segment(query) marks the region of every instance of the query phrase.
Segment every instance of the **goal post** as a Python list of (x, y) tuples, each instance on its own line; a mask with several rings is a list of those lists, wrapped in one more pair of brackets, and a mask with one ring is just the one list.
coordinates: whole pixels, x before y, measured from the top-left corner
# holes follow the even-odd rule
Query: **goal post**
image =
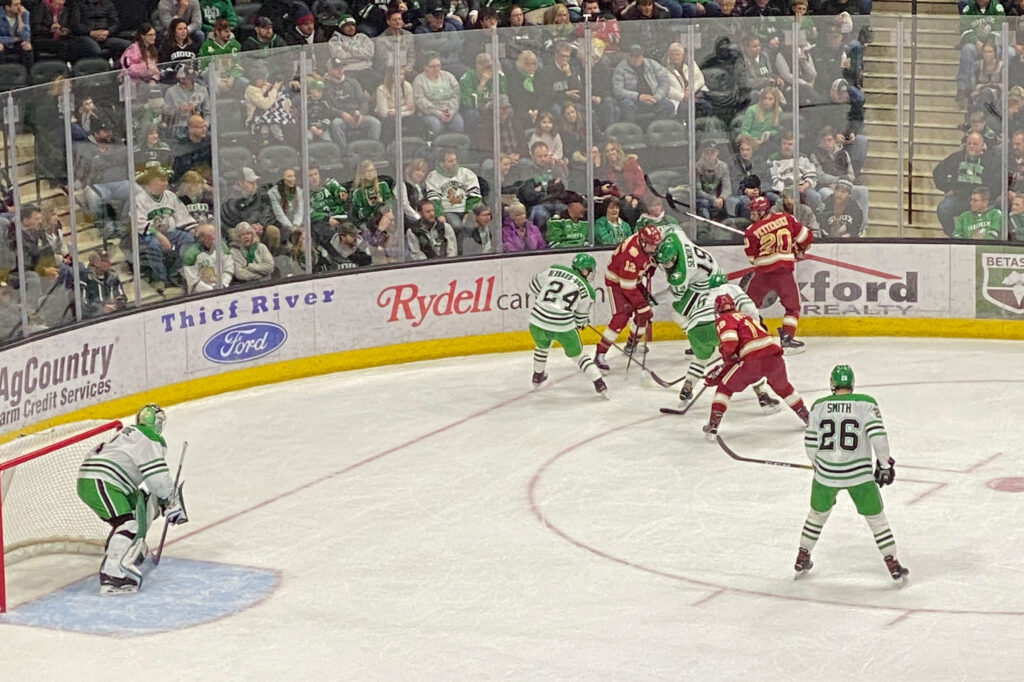
[(120, 421), (96, 420), (67, 424), (16, 439), (0, 446), (0, 609), (0, 613), (6, 612), (6, 567), (18, 561), (41, 554), (64, 553), (101, 554), (110, 528), (77, 498), (76, 484), (79, 466), (88, 454), (101, 443), (110, 440), (123, 426)]

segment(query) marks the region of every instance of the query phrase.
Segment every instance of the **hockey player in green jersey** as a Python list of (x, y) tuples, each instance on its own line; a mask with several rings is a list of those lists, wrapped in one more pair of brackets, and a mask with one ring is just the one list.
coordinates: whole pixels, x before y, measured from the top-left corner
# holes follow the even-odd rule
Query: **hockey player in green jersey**
[(606, 397), (606, 385), (599, 370), (589, 355), (584, 355), (578, 331), (590, 324), (590, 312), (595, 296), (590, 280), (596, 268), (596, 261), (590, 254), (578, 253), (573, 259), (571, 267), (553, 265), (534, 277), (530, 285), (530, 293), (534, 301), (531, 311), (529, 331), (535, 343), (534, 356), (533, 389), (537, 390), (548, 377), (545, 370), (550, 347), (555, 342), (561, 345), (567, 357), (576, 362), (580, 369), (593, 383), (595, 389), (602, 397)]
[[(150, 495), (155, 496), (168, 524), (185, 524), (188, 520), (181, 492), (181, 485), (175, 488), (165, 460), (166, 443), (161, 435), (165, 421), (165, 414), (159, 406), (148, 403), (137, 412), (135, 426), (125, 427), (112, 441), (100, 445), (86, 457), (79, 470), (77, 489), (79, 498), (112, 528), (106, 544), (106, 552), (100, 568), (100, 595), (137, 592), (141, 581), (141, 572), (138, 567), (145, 558), (146, 550), (144, 538), (150, 519), (148, 500)], [(144, 482), (148, 493), (139, 488)]]
[[(683, 408), (693, 397), (693, 386), (701, 380), (718, 346), (718, 338), (715, 329), (715, 317), (714, 302), (717, 295), (726, 293), (732, 296), (738, 310), (758, 320), (759, 315), (756, 307), (742, 289), (729, 283), (721, 267), (711, 254), (695, 245), (680, 234), (681, 230), (669, 229), (656, 254), (656, 261), (665, 272), (673, 298), (673, 318), (686, 333), (695, 358), (690, 362), (679, 396)], [(773, 412), (779, 409), (779, 402), (763, 391), (763, 382), (759, 382), (754, 388), (763, 411)]]
[(795, 565), (796, 577), (800, 577), (812, 568), (811, 553), (830, 514), (840, 489), (848, 492), (860, 514), (865, 517), (892, 579), (903, 585), (909, 572), (896, 558), (896, 544), (885, 514), (879, 488), (892, 483), (895, 478), (894, 460), (890, 456), (887, 436), (878, 405), (872, 396), (854, 392), (854, 373), (848, 365), (838, 365), (832, 369), (830, 383), (832, 394), (816, 401), (811, 408), (809, 422), (805, 435), (806, 450), (814, 469), (811, 493), (810, 511), (804, 524)]

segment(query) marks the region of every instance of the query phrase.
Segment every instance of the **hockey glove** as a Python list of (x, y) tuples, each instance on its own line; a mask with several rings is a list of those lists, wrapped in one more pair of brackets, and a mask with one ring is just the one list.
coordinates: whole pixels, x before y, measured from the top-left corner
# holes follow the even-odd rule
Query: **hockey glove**
[(652, 294), (647, 287), (643, 284), (638, 284), (638, 289), (645, 300), (649, 306), (656, 306), (657, 302)]
[(876, 461), (876, 466), (874, 472), (874, 477), (876, 484), (880, 487), (887, 485), (892, 484), (895, 478), (895, 461), (891, 458), (889, 458), (887, 466), (883, 466), (881, 461)]
[(653, 311), (649, 305), (646, 305), (636, 311), (634, 317), (635, 323), (637, 327), (646, 327), (650, 323), (653, 318)]
[(168, 499), (164, 510), (164, 515), (167, 523), (175, 525), (183, 524), (188, 522), (187, 510), (186, 510), (183, 497), (183, 482), (169, 501)]
[(718, 384), (725, 372), (725, 365), (721, 365), (709, 371), (704, 377), (705, 384), (710, 387), (718, 385)]

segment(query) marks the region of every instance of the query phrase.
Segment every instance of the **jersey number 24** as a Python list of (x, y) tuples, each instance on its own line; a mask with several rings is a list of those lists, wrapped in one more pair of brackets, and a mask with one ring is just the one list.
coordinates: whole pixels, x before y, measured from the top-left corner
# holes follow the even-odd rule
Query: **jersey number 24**
[(546, 289), (542, 292), (541, 301), (545, 303), (554, 303), (563, 302), (565, 311), (571, 310), (579, 297), (580, 293), (578, 289), (572, 289), (564, 294), (561, 294), (566, 287), (564, 282), (557, 280), (551, 280)]

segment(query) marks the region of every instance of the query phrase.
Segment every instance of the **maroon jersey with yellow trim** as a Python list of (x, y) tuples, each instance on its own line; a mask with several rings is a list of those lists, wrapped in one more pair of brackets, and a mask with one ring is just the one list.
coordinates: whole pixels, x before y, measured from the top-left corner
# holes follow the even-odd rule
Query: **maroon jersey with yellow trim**
[(796, 254), (807, 250), (813, 241), (813, 236), (809, 230), (788, 213), (778, 212), (770, 215), (759, 221), (753, 223), (744, 231), (744, 251), (755, 268), (766, 270), (793, 270), (795, 266)]
[(628, 237), (619, 244), (613, 252), (605, 276), (605, 284), (610, 287), (619, 287), (627, 300), (637, 308), (647, 305), (646, 301), (640, 288), (640, 280), (647, 275), (648, 271), (652, 266), (651, 256), (644, 251), (639, 242), (639, 232)]

